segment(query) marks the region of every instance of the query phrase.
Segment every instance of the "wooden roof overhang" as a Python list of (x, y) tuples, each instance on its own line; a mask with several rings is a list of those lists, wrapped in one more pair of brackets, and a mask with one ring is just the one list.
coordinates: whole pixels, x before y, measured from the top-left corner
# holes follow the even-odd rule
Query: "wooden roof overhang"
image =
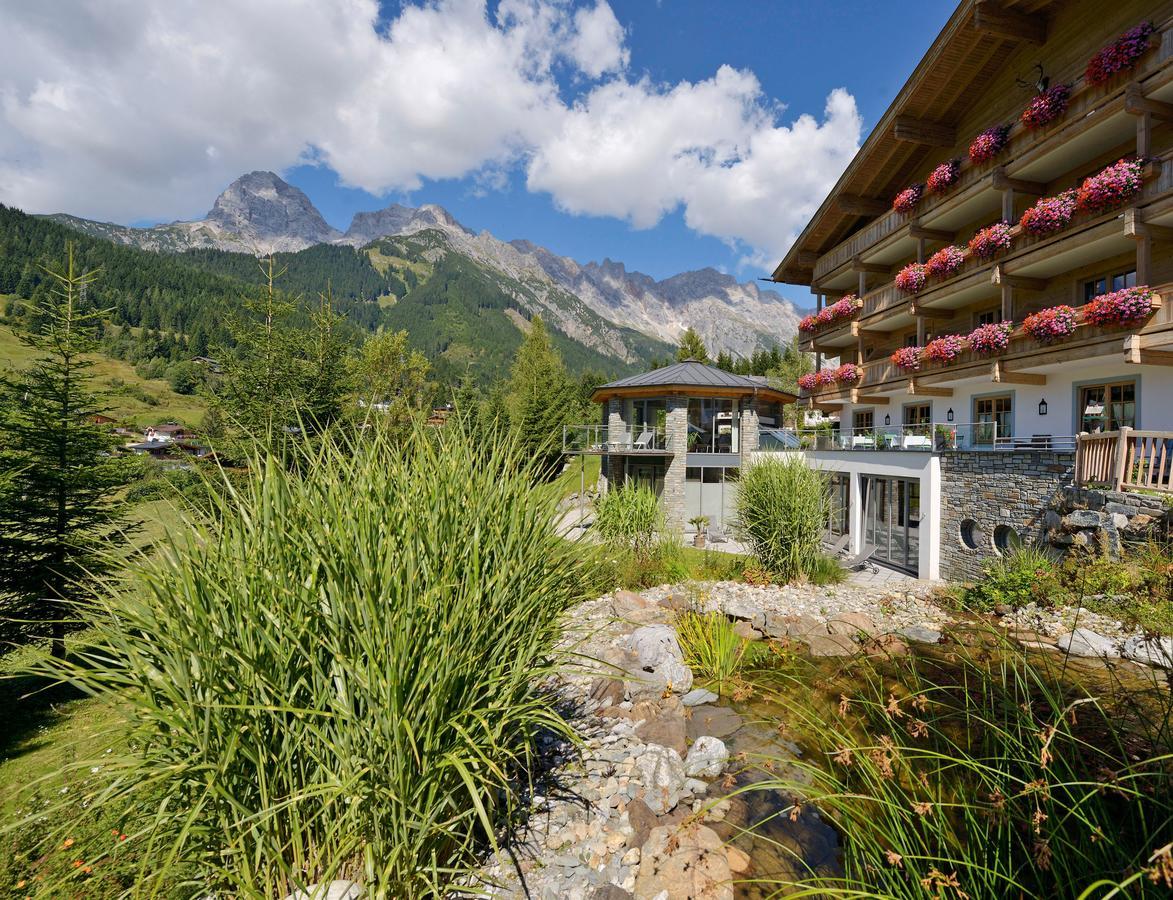
[(618, 387), (605, 387), (597, 389), (591, 396), (593, 402), (602, 403), (611, 399), (650, 398), (674, 395), (684, 395), (690, 397), (739, 399), (749, 397), (758, 397), (768, 401), (787, 404), (795, 402), (798, 396), (765, 385), (737, 387), (729, 386), (704, 386), (685, 384), (666, 384), (662, 385), (644, 385), (626, 388)]
[(892, 196), (912, 182), (928, 160), (956, 142), (956, 125), (962, 114), (981, 96), (989, 82), (1023, 41), (1041, 43), (1045, 35), (1047, 11), (1063, 0), (962, 0), (886, 112), (772, 275), (775, 282), (811, 285), (817, 258), (847, 238), (859, 224), (889, 210)]

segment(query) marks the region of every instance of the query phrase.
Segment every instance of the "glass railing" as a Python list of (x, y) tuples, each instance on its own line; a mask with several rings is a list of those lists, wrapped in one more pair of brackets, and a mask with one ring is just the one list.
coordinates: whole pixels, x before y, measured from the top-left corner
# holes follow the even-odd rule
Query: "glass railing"
[(670, 441), (664, 427), (646, 426), (615, 426), (591, 424), (563, 426), (563, 453), (609, 453), (616, 452), (639, 453), (671, 452)]
[(1072, 451), (1075, 446), (1075, 437), (1070, 435), (1033, 434), (1016, 436), (999, 430), (997, 423), (944, 423), (874, 426), (876, 427), (833, 430), (826, 428), (801, 428), (787, 434), (787, 440), (761, 445), (763, 450), (801, 449), (807, 450), (895, 451), (936, 452), (1012, 450), (1041, 450)]

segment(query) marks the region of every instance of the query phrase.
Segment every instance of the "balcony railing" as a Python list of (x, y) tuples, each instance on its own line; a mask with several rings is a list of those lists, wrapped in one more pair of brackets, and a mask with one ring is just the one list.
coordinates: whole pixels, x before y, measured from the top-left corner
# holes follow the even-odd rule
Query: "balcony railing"
[(835, 451), (895, 451), (928, 452), (1044, 450), (1069, 452), (1075, 449), (1075, 436), (1042, 434), (1019, 436), (999, 431), (998, 423), (935, 423), (931, 424), (896, 425), (836, 430), (799, 428), (793, 434), (793, 439), (775, 444), (774, 449), (828, 450)]
[(563, 452), (570, 454), (645, 453), (662, 455), (673, 452), (672, 443), (664, 427), (648, 426), (613, 426), (593, 424), (563, 426)]
[(1117, 490), (1146, 490), (1173, 494), (1173, 432), (1142, 431), (1124, 427), (1117, 431), (1094, 433), (1082, 433), (1077, 437), (1076, 485), (1102, 484)]

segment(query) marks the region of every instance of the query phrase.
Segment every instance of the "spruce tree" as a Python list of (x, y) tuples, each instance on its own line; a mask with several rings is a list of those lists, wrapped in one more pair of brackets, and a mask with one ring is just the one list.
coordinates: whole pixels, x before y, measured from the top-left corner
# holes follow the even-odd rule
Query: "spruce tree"
[(506, 402), (513, 435), (526, 456), (537, 459), (539, 473), (545, 478), (555, 474), (562, 457), (562, 426), (574, 424), (582, 416), (577, 384), (570, 378), (541, 318), (535, 315), (528, 334), (518, 350), (513, 364)]
[(355, 380), (360, 402), (360, 414), (365, 421), (374, 409), (381, 410), (378, 418), (394, 431), (402, 432), (415, 421), (421, 418), (431, 399), (433, 387), (428, 380), (430, 366), (423, 354), (409, 347), (407, 331), (387, 331), (368, 337), (360, 349), (355, 366)]
[(93, 419), (105, 410), (92, 387), (91, 358), (103, 312), (86, 301), (87, 288), (97, 278), (97, 271), (77, 272), (71, 245), (63, 269), (45, 268), (51, 287), (42, 297), (33, 317), (44, 323), (40, 331), (21, 333), (20, 340), (36, 353), (30, 368), (0, 380), (0, 467), (12, 482), (0, 495), (0, 589), (14, 597), (20, 612), (30, 619), (49, 620), (53, 655), (63, 656), (68, 602), (83, 596), (88, 581), (109, 569), (111, 547), (122, 540), (126, 508), (117, 495), (133, 475), (129, 461), (112, 455), (116, 441)]
[(709, 363), (708, 351), (698, 332), (690, 326), (685, 331), (682, 335), (676, 356), (677, 361), (694, 360), (704, 363)]

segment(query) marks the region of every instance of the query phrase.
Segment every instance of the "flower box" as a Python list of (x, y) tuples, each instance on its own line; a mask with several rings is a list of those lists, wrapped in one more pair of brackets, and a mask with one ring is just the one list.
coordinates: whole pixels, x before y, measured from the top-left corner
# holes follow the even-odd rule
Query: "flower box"
[(921, 367), (921, 348), (917, 347), (903, 347), (891, 354), (890, 360), (895, 367), (902, 371), (910, 372), (919, 371)]
[(1117, 74), (1134, 68), (1150, 46), (1150, 40), (1156, 30), (1152, 23), (1145, 21), (1121, 35), (1116, 41), (1097, 52), (1089, 61), (1085, 70), (1085, 80), (1090, 85), (1099, 85), (1105, 83)]
[(925, 263), (923, 268), (926, 276), (941, 278), (950, 276), (961, 268), (966, 258), (964, 249), (960, 247), (951, 245), (943, 248), (932, 254)]
[(1077, 321), (1076, 311), (1071, 307), (1064, 304), (1054, 307), (1048, 308), (1027, 317), (1023, 323), (1024, 332), (1041, 343), (1048, 344), (1067, 338), (1075, 332)]
[(969, 150), (969, 157), (972, 163), (979, 164), (987, 162), (997, 156), (1007, 146), (1011, 125), (998, 125), (987, 129), (977, 136), (971, 143)]
[(835, 381), (840, 384), (846, 384), (851, 385), (858, 384), (862, 379), (864, 374), (861, 367), (851, 363), (846, 363), (839, 366), (834, 372)]
[(923, 289), (926, 279), (926, 269), (924, 265), (919, 263), (912, 263), (903, 267), (895, 277), (894, 282), (897, 288), (906, 293), (914, 294)]
[(965, 348), (964, 339), (958, 335), (946, 335), (930, 341), (923, 351), (923, 358), (929, 361), (939, 363), (949, 363), (959, 358)]
[(893, 205), (894, 210), (903, 214), (908, 214), (912, 212), (920, 202), (923, 196), (924, 190), (924, 184), (915, 184), (903, 190), (894, 198)]
[(1012, 240), (1011, 227), (1008, 222), (999, 222), (981, 229), (971, 238), (968, 244), (968, 248), (973, 255), (980, 259), (987, 260), (992, 258), (999, 253), (1010, 248)]
[(852, 318), (862, 307), (862, 302), (853, 294), (848, 294), (829, 306), (825, 307), (816, 314), (804, 317), (799, 324), (799, 331), (812, 332), (835, 322)]
[(1019, 117), (1027, 128), (1034, 129), (1043, 127), (1058, 119), (1066, 112), (1070, 98), (1071, 86), (1067, 84), (1057, 84), (1035, 96)]
[(1005, 351), (1009, 344), (1009, 339), (1013, 329), (1013, 322), (1003, 322), (980, 326), (970, 333), (968, 340), (970, 349), (976, 354), (986, 356)]
[(1076, 207), (1078, 211), (1093, 213), (1105, 212), (1125, 204), (1139, 194), (1144, 185), (1144, 164), (1142, 160), (1134, 158), (1124, 158), (1086, 179), (1076, 192)]
[(815, 373), (809, 373), (803, 375), (798, 378), (798, 385), (801, 390), (809, 394), (814, 392), (818, 386), (818, 382)]
[(929, 175), (925, 185), (930, 193), (939, 194), (943, 193), (951, 187), (958, 181), (960, 174), (960, 159), (953, 159), (936, 167)]
[(1148, 317), (1154, 310), (1154, 293), (1148, 286), (1137, 286), (1116, 291), (1097, 297), (1083, 308), (1084, 319), (1090, 324), (1102, 327), (1108, 327), (1135, 323)]
[(1023, 230), (1036, 235), (1046, 235), (1061, 230), (1069, 224), (1076, 210), (1076, 191), (1070, 190), (1053, 197), (1041, 199), (1024, 213), (1020, 221)]

